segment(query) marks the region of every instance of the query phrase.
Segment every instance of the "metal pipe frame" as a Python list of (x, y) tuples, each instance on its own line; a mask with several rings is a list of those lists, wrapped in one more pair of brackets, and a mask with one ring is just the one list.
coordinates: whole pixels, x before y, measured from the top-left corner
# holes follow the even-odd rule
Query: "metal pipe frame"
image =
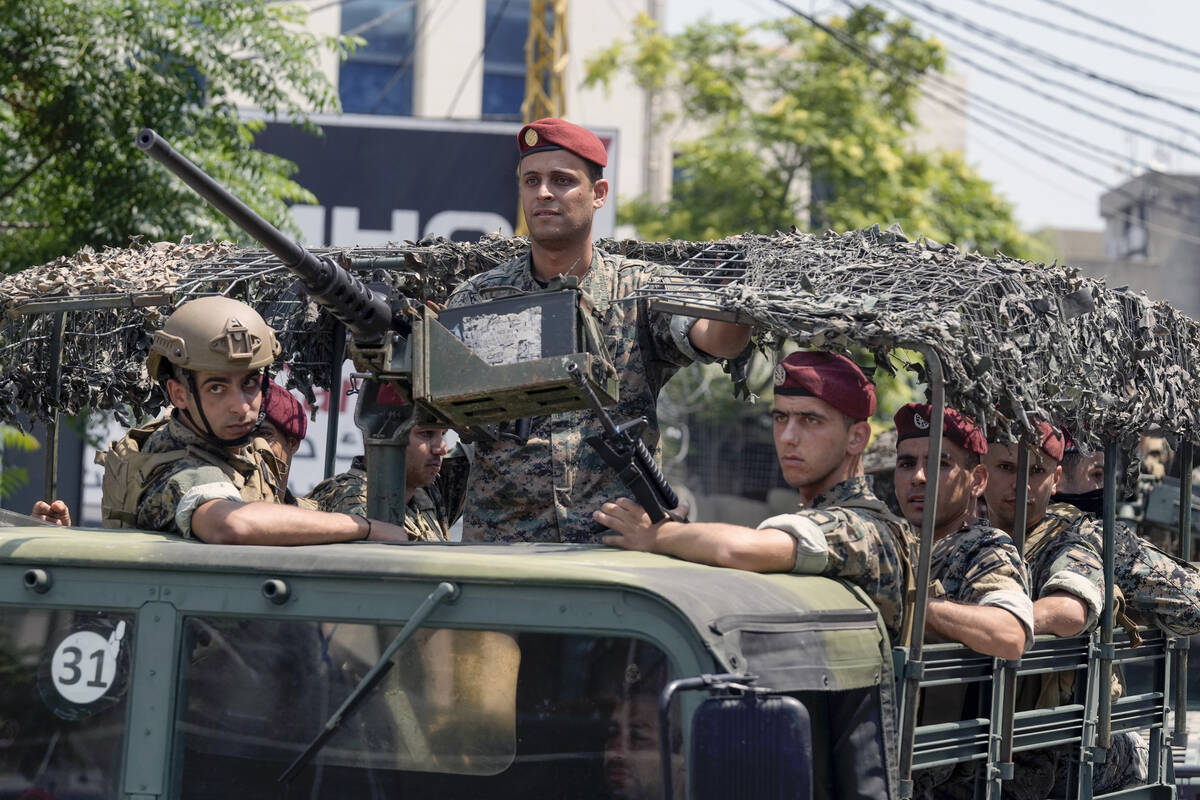
[(1102, 763), (1111, 744), (1112, 722), (1112, 700), (1110, 691), (1112, 671), (1114, 607), (1115, 553), (1115, 536), (1117, 487), (1120, 480), (1121, 450), (1118, 441), (1111, 440), (1105, 443), (1103, 502), (1103, 540), (1104, 604), (1101, 620), (1101, 634), (1099, 650), (1100, 677), (1098, 721), (1093, 763)]
[(343, 323), (337, 320), (332, 333), (332, 351), (330, 360), (329, 393), (329, 404), (326, 431), (326, 442), (324, 464), (324, 478), (329, 479), (334, 473), (338, 440), (342, 379), (342, 372), (346, 351), (346, 329)]
[[(927, 478), (919, 549), (909, 657), (905, 668), (904, 693), (901, 700), (900, 755), (900, 797), (912, 797), (912, 763), (919, 690), (924, 668), (922, 660), (933, 538), (938, 491), (938, 482), (935, 471), (933, 478)], [(940, 358), (932, 348), (923, 346), (918, 348), (924, 358), (931, 396), (931, 410), (927, 470), (937, 470), (941, 457), (945, 407), (944, 373)]]
[(47, 502), (52, 502), (57, 495), (60, 431), (60, 417), (58, 409), (61, 404), (61, 374), (66, 315), (66, 311), (57, 311), (51, 318), (49, 365), (47, 376), (55, 410), (51, 420), (46, 423), (46, 452), (43, 499)]
[[(1000, 731), (996, 775), (989, 775), (988, 790), (988, 799), (1001, 797), (1001, 781), (1010, 780), (1014, 777), (1013, 753), (1015, 729), (1015, 703), (1017, 668), (1021, 659), (1014, 661), (997, 661), (1000, 668), (997, 681), (1001, 686), (1001, 711), (999, 719)], [(1024, 549), (1028, 519), (1028, 486), (1030, 467), (1030, 446), (1021, 440), (1017, 448), (1017, 477), (1013, 529), (1011, 537), (1018, 552), (1024, 559)]]
[[(1192, 499), (1193, 443), (1189, 440), (1183, 440), (1180, 445), (1179, 461), (1180, 481), (1179, 520), (1181, 558), (1190, 562), (1192, 554)], [(1172, 747), (1186, 748), (1188, 732), (1187, 721), (1187, 675), (1189, 655), (1188, 649), (1189, 637), (1179, 637), (1175, 650), (1174, 669), (1174, 724), (1171, 740)]]

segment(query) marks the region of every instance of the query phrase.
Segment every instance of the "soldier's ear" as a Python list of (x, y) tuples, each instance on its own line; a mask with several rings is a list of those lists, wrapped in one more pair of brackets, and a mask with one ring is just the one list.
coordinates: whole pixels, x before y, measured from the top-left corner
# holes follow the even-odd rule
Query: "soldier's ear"
[(970, 493), (973, 498), (978, 498), (983, 496), (987, 485), (988, 473), (987, 467), (980, 463), (973, 467), (971, 471)]
[(865, 450), (870, 440), (871, 432), (870, 423), (866, 420), (853, 422), (848, 430), (847, 454), (851, 456), (860, 456)]
[(182, 410), (187, 409), (187, 403), (188, 391), (184, 383), (174, 378), (167, 378), (166, 385), (169, 400), (173, 406)]

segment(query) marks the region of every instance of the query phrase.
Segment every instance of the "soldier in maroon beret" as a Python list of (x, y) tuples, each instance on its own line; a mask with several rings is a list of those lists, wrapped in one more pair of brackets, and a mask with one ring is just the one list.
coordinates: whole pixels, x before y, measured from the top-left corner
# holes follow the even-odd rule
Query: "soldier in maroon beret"
[(268, 384), (262, 407), (262, 418), (256, 435), (267, 444), (278, 465), (278, 471), (285, 490), (285, 502), (294, 506), (297, 502), (286, 486), (292, 460), (305, 437), (307, 429), (307, 419), (302, 404), (286, 389), (273, 381)]
[[(556, 276), (575, 276), (592, 301), (620, 384), (618, 405), (610, 412), (616, 419), (648, 418), (640, 436), (651, 453), (658, 451), (657, 401), (659, 390), (678, 369), (690, 363), (735, 358), (744, 351), (750, 332), (745, 325), (652, 312), (645, 300), (631, 300), (648, 280), (664, 272), (662, 267), (608, 253), (593, 246), (593, 216), (608, 200), (610, 187), (603, 175), (608, 153), (595, 133), (565, 120), (547, 117), (524, 126), (517, 136), (519, 162), (517, 172), (520, 203), (529, 231), (529, 251), (458, 286), (447, 303), (452, 308), (489, 300), (492, 287), (511, 287), (526, 292), (542, 290)], [(590, 511), (625, 492), (623, 484), (584, 440), (602, 430), (590, 412), (567, 412), (535, 418), (525, 442), (506, 437), (477, 444), (463, 528), (465, 540), (598, 542), (599, 536)]]
[[(902, 644), (906, 593), (912, 582), (909, 526), (873, 494), (863, 472), (862, 455), (872, 434), (868, 418), (877, 406), (874, 386), (849, 358), (824, 352), (797, 352), (784, 359), (774, 370), (773, 432), (777, 455), (785, 480), (798, 490), (803, 503), (796, 512), (767, 518), (756, 529), (723, 523), (687, 523), (669, 520), (654, 525), (640, 506), (626, 497), (603, 505), (593, 516), (614, 532), (603, 540), (611, 546), (661, 553), (701, 563), (768, 573), (777, 572), (829, 576), (847, 580), (862, 588), (878, 608), (893, 644)], [(888, 797), (884, 776), (887, 770), (882, 741), (876, 740), (877, 748), (858, 748), (854, 764), (840, 763), (829, 767), (832, 797)], [(834, 742), (882, 728), (877, 695), (848, 692), (821, 712), (830, 721), (821, 738)]]
[[(1022, 557), (1009, 534), (975, 521), (974, 502), (983, 494), (989, 474), (979, 459), (987, 450), (986, 436), (970, 417), (948, 407), (944, 413), (941, 461), (937, 470), (938, 494), (934, 520), (934, 538), (931, 575), (932, 590), (926, 618), (927, 641), (957, 641), (980, 653), (1008, 659), (1018, 659), (1033, 641), (1032, 603), (1029, 598), (1028, 577)], [(929, 472), (928, 450), (932, 413), (929, 403), (904, 405), (893, 417), (897, 432), (896, 491), (903, 514), (915, 529), (922, 525)]]
[(616, 533), (605, 537), (604, 543), (630, 549), (649, 550), (703, 563), (763, 572), (792, 572), (843, 577), (862, 586), (878, 605), (895, 643), (899, 638), (904, 610), (904, 591), (910, 577), (907, 557), (911, 532), (906, 522), (891, 515), (870, 489), (862, 470), (862, 454), (872, 433), (867, 420), (877, 405), (874, 386), (851, 360), (838, 354), (815, 351), (792, 353), (775, 368), (773, 420), (776, 452), (785, 480), (799, 491), (804, 504), (796, 513), (771, 517), (754, 529), (722, 523), (682, 523), (668, 520), (652, 526), (643, 509), (627, 498), (603, 505), (594, 517)]

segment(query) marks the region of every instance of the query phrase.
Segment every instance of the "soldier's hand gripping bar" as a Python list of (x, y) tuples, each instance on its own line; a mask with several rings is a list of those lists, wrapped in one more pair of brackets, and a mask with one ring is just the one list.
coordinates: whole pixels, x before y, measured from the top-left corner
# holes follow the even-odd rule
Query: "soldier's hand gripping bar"
[(587, 441), (616, 472), (655, 524), (668, 517), (677, 518), (669, 511), (679, 505), (679, 501), (636, 431), (648, 422), (645, 417), (619, 424), (614, 423), (599, 401), (578, 365), (570, 361), (566, 367), (591, 409), (596, 414), (605, 432), (601, 435), (588, 437)]

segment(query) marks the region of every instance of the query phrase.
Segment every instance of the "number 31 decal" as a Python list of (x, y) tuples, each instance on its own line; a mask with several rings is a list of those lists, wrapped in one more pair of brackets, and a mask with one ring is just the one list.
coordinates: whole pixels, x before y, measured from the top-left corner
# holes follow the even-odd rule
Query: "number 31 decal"
[(55, 688), (63, 698), (73, 703), (84, 705), (91, 703), (104, 696), (113, 684), (126, 624), (121, 620), (107, 639), (94, 631), (80, 631), (67, 636), (57, 647), (52, 657), (50, 674)]

